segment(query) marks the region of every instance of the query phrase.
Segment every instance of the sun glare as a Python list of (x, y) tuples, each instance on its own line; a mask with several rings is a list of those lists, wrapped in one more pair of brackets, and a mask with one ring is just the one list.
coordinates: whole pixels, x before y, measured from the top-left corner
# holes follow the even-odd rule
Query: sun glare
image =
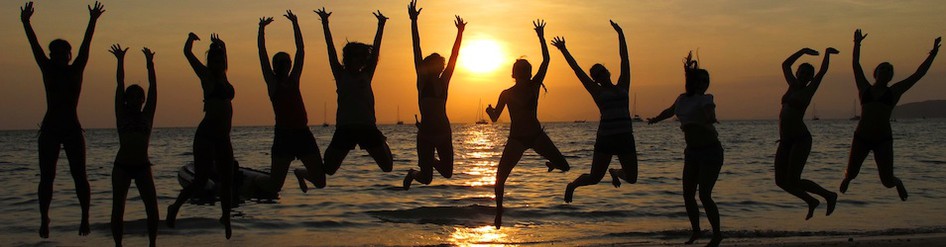
[(463, 43), (459, 59), (462, 66), (468, 70), (475, 73), (486, 73), (495, 71), (501, 64), (503, 60), (503, 52), (501, 46), (495, 40), (487, 39), (478, 39)]

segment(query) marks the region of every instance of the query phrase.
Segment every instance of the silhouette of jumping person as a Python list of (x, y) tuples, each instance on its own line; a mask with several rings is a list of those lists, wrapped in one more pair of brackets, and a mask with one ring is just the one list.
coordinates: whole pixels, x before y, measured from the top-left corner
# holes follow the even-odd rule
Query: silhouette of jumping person
[(33, 2), (28, 2), (21, 8), (21, 19), (33, 54), (42, 74), (46, 97), (47, 110), (41, 125), (38, 141), (38, 148), (40, 168), (40, 181), (38, 190), (41, 218), (41, 225), (39, 231), (40, 238), (48, 238), (50, 221), (49, 212), (60, 149), (65, 149), (81, 210), (81, 219), (79, 235), (89, 235), (90, 186), (86, 174), (86, 147), (84, 133), (77, 115), (77, 107), (82, 85), (83, 73), (89, 58), (89, 50), (98, 18), (104, 13), (104, 5), (98, 2), (88, 7), (90, 18), (79, 52), (72, 64), (68, 64), (72, 58), (72, 49), (70, 43), (59, 38), (49, 43), (49, 58), (45, 54), (31, 25), (30, 19), (34, 12)]
[(207, 55), (206, 65), (202, 64), (192, 51), (194, 41), (200, 40), (196, 34), (190, 32), (184, 46), (184, 54), (192, 68), (200, 79), (204, 102), (203, 107), (205, 114), (196, 131), (193, 147), (195, 174), (194, 181), (182, 190), (173, 204), (168, 207), (166, 224), (173, 229), (177, 214), (181, 206), (192, 196), (194, 192), (202, 188), (211, 177), (215, 168), (222, 212), (220, 223), (224, 225), (227, 240), (231, 237), (230, 213), (233, 201), (232, 183), (234, 170), (234, 159), (232, 145), (230, 138), (233, 111), (231, 102), (235, 94), (234, 89), (227, 78), (227, 64), (226, 44), (215, 34), (211, 34), (211, 42)]
[(157, 229), (159, 218), (156, 191), (148, 151), (156, 106), (157, 95), (156, 76), (153, 59), (155, 53), (148, 48), (142, 49), (147, 61), (149, 87), (146, 101), (144, 90), (138, 85), (131, 85), (126, 90), (124, 80), (124, 58), (128, 48), (123, 49), (120, 45), (116, 44), (111, 47), (110, 51), (117, 59), (117, 84), (115, 96), (115, 104), (116, 124), (119, 136), (119, 149), (115, 159), (112, 172), (113, 204), (110, 224), (114, 241), (116, 246), (122, 246), (124, 208), (131, 180), (135, 180), (140, 196), (145, 205), (150, 246), (156, 246)]
[(311, 181), (318, 188), (323, 188), (325, 184), (325, 176), (322, 166), (321, 154), (315, 139), (308, 125), (307, 113), (300, 89), (300, 80), (303, 68), (305, 54), (303, 37), (298, 22), (298, 17), (288, 10), (284, 16), (292, 22), (296, 46), (295, 63), (290, 59), (289, 53), (280, 52), (273, 56), (271, 65), (265, 43), (265, 27), (274, 20), (270, 17), (260, 18), (258, 36), (259, 56), (263, 75), (275, 116), (275, 135), (271, 151), (272, 158), (270, 179), (271, 187), (271, 193), (275, 194), (279, 192), (283, 186), (290, 165), (293, 160), (298, 159), (302, 161), (306, 169), (298, 169), (294, 171), (303, 193), (309, 189), (305, 180)]
[(860, 64), (860, 50), (861, 42), (868, 36), (857, 29), (854, 34), (853, 68), (857, 87), (862, 109), (862, 116), (855, 130), (846, 172), (840, 186), (840, 193), (846, 193), (850, 183), (858, 174), (861, 167), (869, 152), (873, 151), (879, 174), (883, 185), (888, 188), (896, 187), (901, 200), (906, 201), (908, 194), (901, 180), (893, 174), (893, 146), (892, 129), (890, 123), (892, 111), (903, 94), (921, 79), (929, 69), (940, 47), (941, 37), (936, 38), (929, 55), (919, 67), (914, 74), (903, 80), (892, 85), (888, 85), (894, 74), (893, 66), (887, 62), (883, 62), (876, 67), (873, 74), (875, 81), (874, 85), (869, 83)]
[(504, 185), (512, 170), (517, 164), (526, 150), (531, 149), (549, 161), (545, 163), (549, 170), (558, 169), (562, 171), (567, 171), (571, 168), (562, 154), (545, 132), (537, 118), (537, 111), (539, 92), (539, 88), (544, 86), (543, 82), (549, 66), (549, 53), (546, 41), (544, 37), (544, 28), (546, 24), (544, 20), (532, 21), (540, 42), (543, 60), (534, 76), (532, 74), (532, 66), (526, 59), (517, 59), (512, 68), (512, 76), (515, 80), (515, 85), (505, 90), (500, 94), (496, 108), (490, 105), (486, 108), (486, 112), (492, 121), (496, 122), (508, 104), (511, 121), (509, 137), (498, 164), (495, 185), (495, 194), (497, 209), (494, 224), (497, 229), (501, 227), (503, 208)]
[[(620, 187), (620, 178), (630, 183), (636, 183), (638, 170), (636, 147), (633, 133), (632, 120), (629, 110), (630, 66), (626, 40), (622, 29), (617, 23), (610, 21), (611, 25), (618, 34), (621, 63), (621, 71), (616, 85), (611, 82), (610, 72), (601, 64), (594, 64), (589, 71), (590, 76), (584, 72), (567, 48), (564, 38), (560, 37), (553, 38), (552, 45), (560, 50), (569, 65), (574, 71), (579, 80), (593, 98), (600, 112), (600, 120), (597, 133), (591, 169), (591, 173), (582, 174), (566, 186), (564, 201), (568, 203), (572, 202), (574, 190), (578, 187), (592, 185), (599, 183), (608, 171), (612, 177), (612, 184), (616, 187)], [(618, 156), (622, 169), (607, 169), (614, 155)]]
[(812, 65), (808, 63), (801, 64), (793, 75), (792, 66), (803, 55), (819, 55), (818, 51), (808, 48), (803, 48), (786, 59), (782, 64), (782, 70), (789, 87), (781, 99), (782, 108), (779, 117), (779, 134), (780, 138), (774, 164), (776, 185), (791, 194), (805, 201), (809, 207), (806, 220), (810, 219), (820, 202), (808, 193), (814, 193), (824, 198), (827, 203), (827, 209), (826, 216), (831, 215), (835, 208), (838, 194), (829, 191), (812, 181), (800, 178), (805, 166), (812, 147), (812, 136), (804, 122), (805, 112), (829, 67), (830, 54), (838, 54), (838, 50), (831, 48), (826, 49), (820, 71), (816, 74)]
[(672, 105), (663, 111), (657, 116), (647, 120), (650, 125), (674, 116), (680, 121), (686, 144), (683, 173), (682, 177), (685, 206), (691, 224), (692, 236), (685, 244), (691, 244), (700, 237), (699, 209), (695, 198), (698, 190), (700, 199), (713, 230), (713, 238), (706, 246), (718, 246), (722, 239), (719, 213), (716, 204), (712, 198), (712, 191), (718, 177), (723, 164), (724, 154), (717, 132), (713, 124), (718, 122), (716, 116), (713, 95), (705, 93), (710, 83), (709, 72), (699, 67), (698, 61), (693, 60), (691, 51), (684, 63), (686, 81), (685, 86), (686, 92), (680, 95)]
[[(414, 61), (417, 78), (418, 102), (421, 118), (418, 125), (417, 141), (418, 165), (420, 170), (410, 169), (403, 180), (403, 189), (409, 189), (412, 181), (416, 180), (421, 183), (429, 185), (433, 178), (433, 171), (437, 170), (444, 178), (451, 178), (453, 171), (454, 155), (450, 122), (446, 114), (446, 103), (449, 85), (456, 65), (463, 33), (466, 23), (457, 15), (454, 23), (458, 30), (449, 61), (445, 64), (444, 58), (439, 53), (433, 53), (426, 57), (422, 58), (417, 18), (423, 8), (416, 9), (416, 0), (412, 0), (408, 7), (408, 11), (411, 21)], [(438, 155), (439, 159), (434, 156), (435, 150)]]
[(386, 138), (376, 126), (375, 105), (371, 82), (377, 67), (384, 27), (387, 19), (379, 10), (372, 14), (378, 19), (378, 26), (373, 45), (354, 42), (347, 43), (343, 49), (343, 61), (339, 64), (329, 25), (329, 16), (332, 14), (323, 8), (315, 11), (320, 17), (327, 46), (329, 62), (336, 84), (338, 96), (338, 107), (336, 117), (336, 128), (330, 144), (325, 152), (324, 164), (325, 174), (334, 175), (349, 152), (357, 145), (368, 152), (370, 156), (374, 159), (383, 172), (390, 172), (393, 168), (393, 156), (386, 142)]

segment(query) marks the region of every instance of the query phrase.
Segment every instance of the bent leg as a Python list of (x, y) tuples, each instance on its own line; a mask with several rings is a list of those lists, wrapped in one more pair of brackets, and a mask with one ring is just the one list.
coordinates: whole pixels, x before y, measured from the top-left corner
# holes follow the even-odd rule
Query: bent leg
[(324, 165), (324, 173), (328, 175), (334, 175), (340, 167), (341, 164), (346, 157), (350, 151), (350, 149), (342, 148), (337, 148), (330, 145), (325, 152)]
[(693, 157), (691, 157), (690, 150), (685, 151), (684, 165), (682, 177), (682, 185), (684, 201), (686, 212), (691, 225), (691, 238), (684, 244), (691, 244), (700, 237), (701, 231), (699, 219), (700, 215), (698, 205), (696, 201), (697, 188), (700, 175), (700, 163)]
[(848, 165), (846, 170), (845, 175), (840, 186), (840, 193), (846, 193), (850, 182), (857, 177), (863, 163), (870, 151), (870, 147), (866, 145), (855, 136), (853, 140), (849, 156)]
[(574, 191), (579, 187), (597, 184), (601, 181), (607, 171), (612, 158), (611, 154), (598, 151), (594, 151), (590, 173), (582, 174), (573, 181), (567, 184), (564, 199), (565, 203), (571, 203)]
[(709, 245), (717, 245), (721, 241), (720, 218), (717, 206), (715, 202), (712, 198), (712, 192), (719, 175), (724, 160), (722, 147), (717, 147), (717, 150), (707, 151), (707, 157), (700, 157), (704, 160), (701, 164), (699, 178), (699, 192), (700, 200), (702, 204), (713, 230), (713, 238)]
[(208, 180), (213, 173), (214, 169), (214, 152), (213, 147), (209, 141), (204, 138), (197, 138), (194, 139), (193, 149), (195, 174), (194, 179), (190, 184), (182, 189), (179, 194), (174, 203), (168, 206), (166, 218), (166, 223), (170, 228), (174, 228), (177, 214), (180, 208), (187, 200), (191, 198), (196, 191), (204, 188)]
[(39, 230), (39, 234), (41, 238), (49, 238), (49, 222), (50, 224), (49, 209), (53, 193), (53, 184), (56, 174), (56, 167), (60, 151), (60, 143), (58, 139), (46, 133), (41, 133), (38, 142), (38, 148), (40, 172), (40, 182), (38, 188), (38, 194), (41, 217), (41, 226)]
[(429, 185), (432, 181), (434, 166), (436, 162), (434, 145), (424, 139), (418, 134), (416, 145), (419, 171), (418, 170), (410, 169), (404, 178), (402, 186), (405, 190), (410, 188), (411, 182), (415, 180), (422, 184)]
[[(810, 219), (813, 215), (814, 209), (821, 203), (803, 190), (800, 184), (800, 175), (804, 167), (809, 152), (804, 147), (801, 140), (782, 140), (776, 153), (775, 168), (775, 182), (777, 186), (790, 194), (803, 200), (809, 206), (805, 220)], [(808, 148), (810, 151), (810, 142)]]
[(280, 192), (283, 186), (291, 163), (295, 158), (292, 154), (284, 150), (276, 150), (275, 145), (271, 153), (271, 171), (269, 179), (269, 186), (268, 191), (274, 195)]
[(139, 192), (139, 194), (144, 204), (147, 217), (147, 225), (149, 236), (149, 240), (150, 246), (156, 246), (157, 229), (159, 220), (160, 219), (159, 215), (156, 191), (153, 178), (152, 172), (150, 167), (148, 167), (147, 175), (134, 179)]
[(894, 158), (892, 140), (890, 140), (880, 144), (874, 152), (874, 156), (877, 166), (880, 178), (883, 185), (888, 188), (896, 187), (900, 198), (903, 202), (907, 200), (908, 194), (901, 180), (894, 175)]
[(86, 173), (86, 148), (85, 137), (81, 131), (77, 131), (64, 140), (63, 147), (66, 153), (69, 162), (70, 172), (74, 181), (77, 195), (81, 208), (81, 220), (79, 234), (83, 236), (90, 234), (89, 215), (91, 194), (89, 182)]
[[(300, 159), (305, 167), (305, 179), (309, 181), (314, 184), (318, 188), (324, 188), (326, 185), (326, 177), (322, 160), (322, 158), (317, 149), (315, 153), (303, 155)], [(304, 185), (304, 181), (298, 181)], [(299, 188), (302, 188), (301, 184)], [(297, 179), (299, 178), (297, 175)]]
[(433, 166), (438, 173), (445, 178), (451, 178), (453, 173), (454, 167), (454, 148), (452, 140), (452, 137), (443, 142), (436, 145), (436, 151), (438, 155), (439, 159), (435, 161), (434, 166)]
[(240, 196), (234, 193), (233, 181), (234, 175), (234, 161), (232, 145), (228, 137), (226, 140), (220, 140), (214, 143), (214, 164), (219, 177), (218, 194), (220, 198), (222, 213), (220, 223), (224, 225), (226, 238), (230, 239), (232, 232), (230, 221), (230, 217), (235, 197)]
[(618, 155), (618, 158), (622, 168), (621, 168), (620, 172), (614, 174), (619, 176), (617, 177), (626, 181), (631, 184), (636, 184), (638, 177), (638, 163), (637, 152), (635, 151), (631, 153)]
[(393, 156), (388, 144), (384, 141), (383, 145), (366, 149), (369, 154), (375, 161), (383, 172), (391, 172), (393, 169)]
[(548, 136), (548, 135), (542, 132), (535, 141), (532, 149), (537, 153), (543, 157), (549, 160), (551, 165), (549, 165), (550, 168), (554, 167), (564, 172), (570, 170), (570, 166), (564, 156)]
[(503, 152), (499, 163), (497, 166), (496, 180), (494, 185), (494, 189), (496, 205), (496, 215), (494, 221), (494, 226), (498, 229), (502, 226), (503, 200), (505, 183), (511, 173), (512, 169), (517, 165), (526, 149), (525, 146), (514, 140), (508, 140)]
[(111, 230), (115, 244), (115, 246), (122, 246), (123, 230), (123, 216), (126, 202), (127, 194), (131, 182), (131, 178), (121, 170), (121, 168), (116, 167), (113, 168), (111, 181), (112, 189), (112, 206), (110, 224)]

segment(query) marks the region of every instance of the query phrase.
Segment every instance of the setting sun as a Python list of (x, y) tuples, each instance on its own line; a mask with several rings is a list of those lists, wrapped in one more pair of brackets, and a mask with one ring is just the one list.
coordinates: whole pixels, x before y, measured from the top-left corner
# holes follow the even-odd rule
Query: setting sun
[(501, 65), (503, 58), (503, 52), (501, 46), (496, 41), (489, 39), (477, 39), (465, 43), (460, 53), (460, 64), (466, 69), (475, 73), (485, 73), (494, 71)]

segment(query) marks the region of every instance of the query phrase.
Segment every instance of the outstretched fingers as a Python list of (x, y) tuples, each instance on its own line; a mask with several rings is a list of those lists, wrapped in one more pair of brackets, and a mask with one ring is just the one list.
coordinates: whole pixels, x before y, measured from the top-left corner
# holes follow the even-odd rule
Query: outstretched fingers
[(376, 10), (376, 12), (371, 13), (377, 18), (379, 23), (385, 23), (389, 18), (383, 15), (380, 11), (381, 10)]
[(555, 37), (554, 37), (551, 43), (554, 46), (559, 49), (563, 50), (566, 48), (565, 44), (565, 40), (563, 37), (559, 36)]
[(143, 47), (142, 51), (144, 54), (147, 60), (152, 60), (155, 54), (152, 50), (147, 47)]
[(125, 54), (128, 49), (127, 47), (123, 49), (120, 45), (121, 44), (113, 44), (110, 48), (109, 52), (116, 56), (116, 57), (120, 59), (123, 58)]
[(295, 22), (296, 20), (297, 22), (298, 18), (291, 10), (287, 10), (285, 15), (284, 16), (291, 21)]
[(100, 16), (105, 12), (103, 4), (97, 1), (94, 3), (94, 7), (92, 6), (88, 6), (89, 11), (91, 16), (94, 18), (98, 18)]
[(467, 23), (458, 15), (455, 15), (456, 20), (453, 22), (455, 22), (455, 26), (460, 30), (464, 30)]
[(326, 22), (327, 22), (329, 17), (332, 13), (333, 12), (327, 12), (324, 6), (322, 9), (320, 9), (314, 10), (315, 13), (319, 15), (321, 21)]

